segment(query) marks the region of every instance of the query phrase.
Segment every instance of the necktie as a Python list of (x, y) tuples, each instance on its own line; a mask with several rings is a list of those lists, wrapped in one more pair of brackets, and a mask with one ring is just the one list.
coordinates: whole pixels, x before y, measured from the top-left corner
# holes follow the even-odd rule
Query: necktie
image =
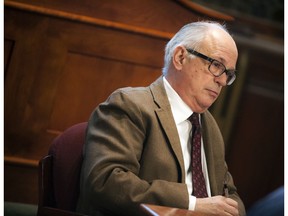
[(208, 197), (207, 192), (207, 191), (204, 177), (202, 169), (201, 158), (201, 130), (199, 122), (199, 115), (198, 113), (194, 113), (190, 116), (189, 120), (191, 121), (192, 125), (192, 144), (191, 142), (192, 148), (192, 158), (191, 162), (192, 168), (192, 176), (193, 188), (193, 192), (192, 194), (198, 198)]

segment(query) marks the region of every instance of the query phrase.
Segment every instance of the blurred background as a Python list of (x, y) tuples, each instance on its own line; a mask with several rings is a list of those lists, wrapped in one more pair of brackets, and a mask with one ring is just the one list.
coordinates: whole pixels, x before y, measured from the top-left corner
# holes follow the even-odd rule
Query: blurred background
[(257, 201), (284, 184), (284, 0), (224, 0), (220, 1), (204, 0), (110, 0), (106, 1), (76, 0), (4, 0), (4, 162), (4, 202), (32, 204), (36, 206), (38, 202), (38, 161), (47, 154), (51, 141), (67, 128), (77, 123), (87, 121), (92, 110), (116, 88), (127, 86), (146, 86), (161, 75), (161, 71), (165, 44), (184, 24), (199, 20), (213, 20), (225, 23), (236, 41), (239, 51), (236, 82), (230, 87), (225, 88), (220, 98), (210, 109), (220, 126), (226, 143), (226, 159), (239, 193), (248, 209)]

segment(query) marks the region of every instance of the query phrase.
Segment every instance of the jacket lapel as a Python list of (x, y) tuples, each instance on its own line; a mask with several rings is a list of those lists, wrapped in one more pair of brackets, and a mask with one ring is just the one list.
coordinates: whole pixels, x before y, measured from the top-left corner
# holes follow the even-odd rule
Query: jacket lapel
[(170, 105), (168, 99), (165, 89), (162, 76), (155, 81), (155, 82), (150, 85), (150, 89), (155, 102), (156, 103), (158, 107), (155, 111), (161, 125), (167, 137), (169, 142), (168, 145), (170, 145), (176, 157), (181, 169), (181, 181), (185, 183), (185, 173), (183, 157), (182, 153), (181, 146), (177, 130), (174, 120)]
[(219, 189), (217, 184), (217, 176), (220, 174), (217, 174), (217, 170), (215, 170), (215, 167), (219, 167), (214, 163), (218, 163), (219, 162), (215, 161), (214, 153), (215, 154), (214, 150), (219, 151), (219, 149), (213, 149), (213, 145), (216, 146), (220, 147), (216, 140), (218, 140), (211, 135), (215, 134), (214, 130), (216, 130), (211, 123), (210, 115), (212, 115), (207, 111), (201, 116), (202, 122), (202, 128), (203, 134), (202, 132), (204, 146), (205, 152), (206, 160), (209, 176), (209, 178), (211, 193), (213, 195), (219, 194)]

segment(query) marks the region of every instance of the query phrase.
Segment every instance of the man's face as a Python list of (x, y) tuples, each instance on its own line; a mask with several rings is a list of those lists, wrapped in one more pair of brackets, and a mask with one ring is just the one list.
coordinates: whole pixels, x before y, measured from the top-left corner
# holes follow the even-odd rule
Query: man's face
[[(180, 96), (189, 107), (195, 112), (201, 113), (208, 109), (215, 101), (218, 97), (220, 93), (223, 86), (226, 86), (227, 77), (225, 73), (218, 77), (215, 77), (209, 70), (210, 61), (208, 61), (188, 53), (184, 47), (181, 47), (184, 58), (183, 63), (181, 66), (181, 71), (177, 73), (178, 86), (176, 84), (176, 90)], [(211, 43), (207, 43), (207, 48), (204, 47), (200, 50), (195, 50), (209, 57), (217, 60), (223, 64), (227, 69), (235, 69), (235, 67), (238, 55), (237, 50), (235, 43), (230, 41), (230, 43), (219, 43), (215, 44)], [(225, 37), (222, 39), (225, 40)]]
[(186, 88), (185, 91), (189, 101), (189, 103), (193, 103), (195, 107), (200, 106), (201, 109), (206, 109), (211, 106), (218, 97), (221, 91), (222, 87), (226, 84), (225, 75), (218, 78), (222, 83), (215, 82), (215, 77), (210, 73), (208, 69), (210, 63), (197, 57), (193, 59), (189, 59), (187, 64), (183, 68), (183, 84)]

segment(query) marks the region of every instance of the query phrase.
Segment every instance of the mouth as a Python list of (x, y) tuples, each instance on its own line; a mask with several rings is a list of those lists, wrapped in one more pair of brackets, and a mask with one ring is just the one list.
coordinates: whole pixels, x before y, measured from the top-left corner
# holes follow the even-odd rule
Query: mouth
[(209, 89), (207, 89), (210, 96), (214, 98), (215, 100), (218, 96), (220, 94), (216, 91)]

